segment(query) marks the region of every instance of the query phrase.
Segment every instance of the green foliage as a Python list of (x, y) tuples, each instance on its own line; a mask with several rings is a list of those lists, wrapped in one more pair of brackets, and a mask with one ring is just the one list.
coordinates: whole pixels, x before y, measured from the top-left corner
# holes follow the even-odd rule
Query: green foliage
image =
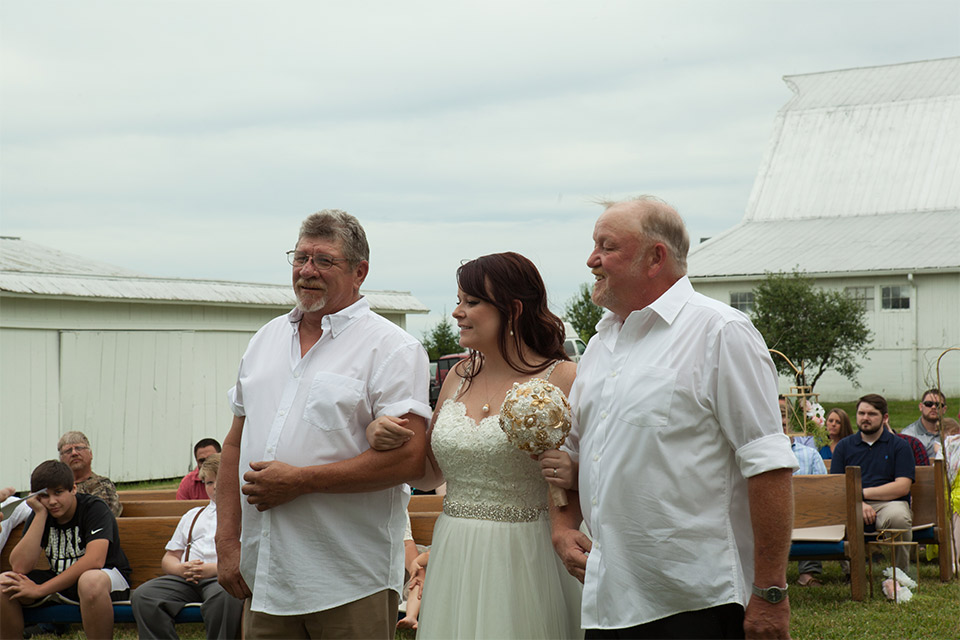
[(423, 341), (423, 344), (427, 351), (430, 360), (435, 360), (444, 355), (463, 352), (463, 348), (459, 345), (459, 338), (449, 320), (444, 318), (428, 332)]
[(596, 333), (595, 326), (603, 314), (603, 309), (592, 302), (591, 295), (591, 288), (589, 284), (581, 283), (578, 294), (569, 299), (564, 309), (564, 320), (569, 321), (585, 344)]
[[(754, 291), (755, 307), (752, 316), (753, 323), (763, 336), (769, 348), (782, 352), (803, 372), (798, 378), (799, 384), (813, 388), (827, 370), (834, 370), (857, 385), (856, 376), (862, 365), (857, 361), (866, 355), (868, 346), (872, 341), (861, 304), (842, 292), (825, 290), (816, 287), (811, 279), (797, 272), (791, 274), (769, 273)], [(781, 358), (774, 355), (774, 361), (779, 371), (785, 375), (794, 376), (796, 372)]]

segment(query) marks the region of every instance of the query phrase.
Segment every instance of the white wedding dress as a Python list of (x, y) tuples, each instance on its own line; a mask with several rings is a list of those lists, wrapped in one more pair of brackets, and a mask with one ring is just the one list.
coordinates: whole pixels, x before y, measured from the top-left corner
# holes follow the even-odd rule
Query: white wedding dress
[(448, 399), (441, 407), (432, 435), (432, 448), (448, 484), (443, 513), (436, 521), (418, 625), (418, 639), (485, 638), (583, 638), (580, 626), (580, 583), (568, 574), (552, 548), (547, 507), (547, 485), (541, 475), (539, 463), (509, 443), (500, 428), (498, 416), (485, 417), (479, 424), (467, 415), (464, 404)]

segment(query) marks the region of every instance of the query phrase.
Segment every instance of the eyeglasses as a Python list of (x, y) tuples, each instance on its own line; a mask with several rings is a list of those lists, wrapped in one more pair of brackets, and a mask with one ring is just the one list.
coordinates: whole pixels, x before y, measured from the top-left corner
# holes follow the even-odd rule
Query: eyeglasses
[(299, 267), (305, 266), (308, 261), (312, 259), (314, 267), (321, 271), (326, 271), (333, 267), (336, 263), (349, 261), (347, 258), (340, 258), (334, 257), (324, 254), (315, 254), (313, 255), (293, 250), (286, 252), (287, 260), (292, 266)]
[(89, 450), (89, 447), (82, 445), (66, 446), (60, 451), (60, 455), (69, 455), (76, 451), (77, 452), (81, 452)]
[(924, 401), (920, 404), (928, 408), (945, 408), (947, 404), (931, 401)]

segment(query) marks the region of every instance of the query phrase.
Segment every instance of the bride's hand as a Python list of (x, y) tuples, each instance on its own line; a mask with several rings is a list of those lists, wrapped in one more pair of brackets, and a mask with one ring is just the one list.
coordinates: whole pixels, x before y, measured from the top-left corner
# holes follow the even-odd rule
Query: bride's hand
[(564, 489), (576, 490), (578, 486), (578, 466), (566, 452), (554, 449), (545, 451), (537, 457), (541, 467), (541, 472), (548, 484)]
[(370, 423), (366, 429), (366, 438), (372, 448), (379, 451), (384, 451), (398, 448), (411, 439), (416, 434), (411, 430), (404, 428), (408, 421), (407, 419), (393, 416), (381, 416)]

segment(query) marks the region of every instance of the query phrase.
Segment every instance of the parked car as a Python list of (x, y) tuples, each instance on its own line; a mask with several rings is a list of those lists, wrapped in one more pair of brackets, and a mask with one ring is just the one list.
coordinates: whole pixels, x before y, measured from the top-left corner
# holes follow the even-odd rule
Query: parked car
[(586, 344), (582, 340), (570, 322), (564, 321), (565, 334), (564, 349), (568, 357), (575, 362), (579, 361), (586, 348)]
[(443, 383), (449, 371), (457, 362), (469, 356), (469, 351), (457, 354), (450, 354), (442, 356), (437, 360), (431, 362), (431, 371), (433, 374), (430, 385), (430, 404), (434, 409)]

